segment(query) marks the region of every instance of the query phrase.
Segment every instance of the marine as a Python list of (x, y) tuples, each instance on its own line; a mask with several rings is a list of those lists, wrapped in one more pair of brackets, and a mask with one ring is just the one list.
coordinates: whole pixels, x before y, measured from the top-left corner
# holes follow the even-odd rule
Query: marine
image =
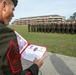
[(11, 20), (12, 18), (13, 16), (14, 18), (14, 13), (13, 12), (15, 8), (17, 5), (18, 1), (16, 0), (0, 0), (0, 75), (38, 75), (39, 68), (42, 66), (43, 62), (43, 57), (40, 59), (39, 60), (35, 59), (32, 65), (28, 68), (24, 70), (23, 70), (21, 62), (21, 56), (19, 52), (19, 48), (16, 35), (13, 29), (12, 29), (8, 27), (7, 26)]

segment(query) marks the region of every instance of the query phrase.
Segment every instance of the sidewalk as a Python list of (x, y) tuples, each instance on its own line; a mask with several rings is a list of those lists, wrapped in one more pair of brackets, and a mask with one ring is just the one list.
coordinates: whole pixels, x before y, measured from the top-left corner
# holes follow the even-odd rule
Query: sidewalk
[[(40, 69), (39, 71), (39, 75), (76, 75), (76, 58), (74, 57), (65, 56), (65, 55), (56, 54), (48, 52), (45, 54), (44, 61), (44, 63)], [(28, 68), (32, 63), (22, 59), (22, 61), (23, 69)]]

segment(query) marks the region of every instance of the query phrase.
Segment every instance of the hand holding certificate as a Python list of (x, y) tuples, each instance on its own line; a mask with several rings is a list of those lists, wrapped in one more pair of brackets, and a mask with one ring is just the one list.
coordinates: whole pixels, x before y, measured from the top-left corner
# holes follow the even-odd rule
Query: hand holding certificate
[(20, 34), (15, 31), (14, 31), (16, 34), (18, 42), (20, 53), (22, 58), (23, 58), (32, 62), (33, 62), (35, 58), (40, 59), (45, 53), (47, 49), (47, 47), (41, 46), (36, 45), (28, 43)]

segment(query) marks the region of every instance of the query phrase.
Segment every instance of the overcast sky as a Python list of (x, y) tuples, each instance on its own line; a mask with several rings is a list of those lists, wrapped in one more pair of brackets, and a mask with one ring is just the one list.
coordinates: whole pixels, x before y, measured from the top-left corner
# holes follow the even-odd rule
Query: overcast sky
[(76, 0), (18, 0), (18, 4), (16, 8), (15, 7), (14, 16), (11, 22), (12, 22), (16, 19), (27, 17), (37, 16), (48, 15), (52, 15), (57, 14), (63, 16), (67, 17), (66, 18), (66, 19), (70, 17), (69, 16), (73, 15), (74, 12), (76, 12)]

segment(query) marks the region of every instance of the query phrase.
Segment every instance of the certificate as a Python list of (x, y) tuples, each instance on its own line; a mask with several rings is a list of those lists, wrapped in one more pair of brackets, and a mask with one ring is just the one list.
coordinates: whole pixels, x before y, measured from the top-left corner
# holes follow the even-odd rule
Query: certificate
[(17, 37), (17, 39), (19, 47), (19, 51), (21, 55), (22, 58), (27, 60), (33, 62), (35, 58), (40, 59), (46, 52), (48, 48), (44, 46), (41, 46), (28, 43), (29, 42), (25, 40), (18, 32), (14, 31)]

